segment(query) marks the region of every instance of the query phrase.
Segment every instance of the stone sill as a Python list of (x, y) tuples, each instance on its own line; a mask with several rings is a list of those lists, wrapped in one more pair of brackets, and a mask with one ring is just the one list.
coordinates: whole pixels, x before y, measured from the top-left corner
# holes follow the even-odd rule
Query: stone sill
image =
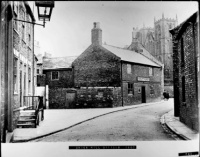
[(13, 112), (24, 110), (26, 107), (25, 105), (24, 107), (20, 107), (16, 109), (13, 110)]

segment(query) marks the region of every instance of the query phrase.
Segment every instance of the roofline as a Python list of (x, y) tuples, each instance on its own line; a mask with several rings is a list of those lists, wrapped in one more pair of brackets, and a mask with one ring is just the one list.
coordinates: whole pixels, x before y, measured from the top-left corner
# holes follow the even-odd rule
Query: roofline
[[(175, 39), (179, 39), (179, 38), (188, 26), (192, 23), (194, 24), (196, 21), (198, 14), (197, 16), (197, 12), (196, 12), (193, 14), (183, 22), (173, 29), (169, 30), (169, 31), (172, 35), (176, 35), (175, 34), (177, 35), (176, 36)], [(177, 31), (178, 31), (177, 34), (176, 34), (176, 32)]]
[(147, 64), (137, 63), (123, 60), (120, 60), (123, 62), (135, 64), (139, 65), (148, 66), (161, 68), (163, 67), (159, 65), (157, 66)]
[(58, 71), (71, 70), (73, 68), (71, 67), (69, 68), (57, 68), (47, 69), (43, 69), (43, 71)]

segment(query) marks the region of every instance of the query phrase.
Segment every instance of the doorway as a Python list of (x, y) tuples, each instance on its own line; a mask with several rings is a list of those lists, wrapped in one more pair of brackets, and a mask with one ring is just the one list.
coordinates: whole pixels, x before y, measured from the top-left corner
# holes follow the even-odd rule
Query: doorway
[(142, 86), (141, 91), (142, 103), (146, 103), (146, 95), (145, 86)]
[(68, 108), (73, 108), (73, 104), (75, 101), (76, 96), (76, 92), (74, 91), (70, 91), (69, 93), (69, 90), (66, 94), (66, 98), (65, 107)]

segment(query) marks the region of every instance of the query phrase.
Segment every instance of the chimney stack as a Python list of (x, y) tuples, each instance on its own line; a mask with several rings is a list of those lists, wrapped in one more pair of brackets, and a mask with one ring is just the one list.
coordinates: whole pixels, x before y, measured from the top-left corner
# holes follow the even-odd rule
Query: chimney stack
[(94, 27), (91, 32), (92, 32), (92, 44), (102, 45), (102, 30), (100, 28), (100, 23), (98, 22), (94, 22)]

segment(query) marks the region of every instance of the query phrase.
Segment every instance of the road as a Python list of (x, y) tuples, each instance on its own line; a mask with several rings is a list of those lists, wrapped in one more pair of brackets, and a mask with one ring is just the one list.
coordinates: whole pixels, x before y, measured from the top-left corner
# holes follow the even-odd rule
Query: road
[(100, 117), (94, 119), (81, 124), (61, 132), (39, 139), (32, 141), (33, 142), (57, 142), (78, 141), (83, 141), (87, 142), (92, 141), (166, 141), (170, 141), (174, 140), (170, 134), (166, 132), (163, 128), (160, 123), (160, 117), (167, 112), (173, 109), (173, 102), (169, 102), (165, 104), (162, 102), (147, 106), (130, 109), (113, 113)]

